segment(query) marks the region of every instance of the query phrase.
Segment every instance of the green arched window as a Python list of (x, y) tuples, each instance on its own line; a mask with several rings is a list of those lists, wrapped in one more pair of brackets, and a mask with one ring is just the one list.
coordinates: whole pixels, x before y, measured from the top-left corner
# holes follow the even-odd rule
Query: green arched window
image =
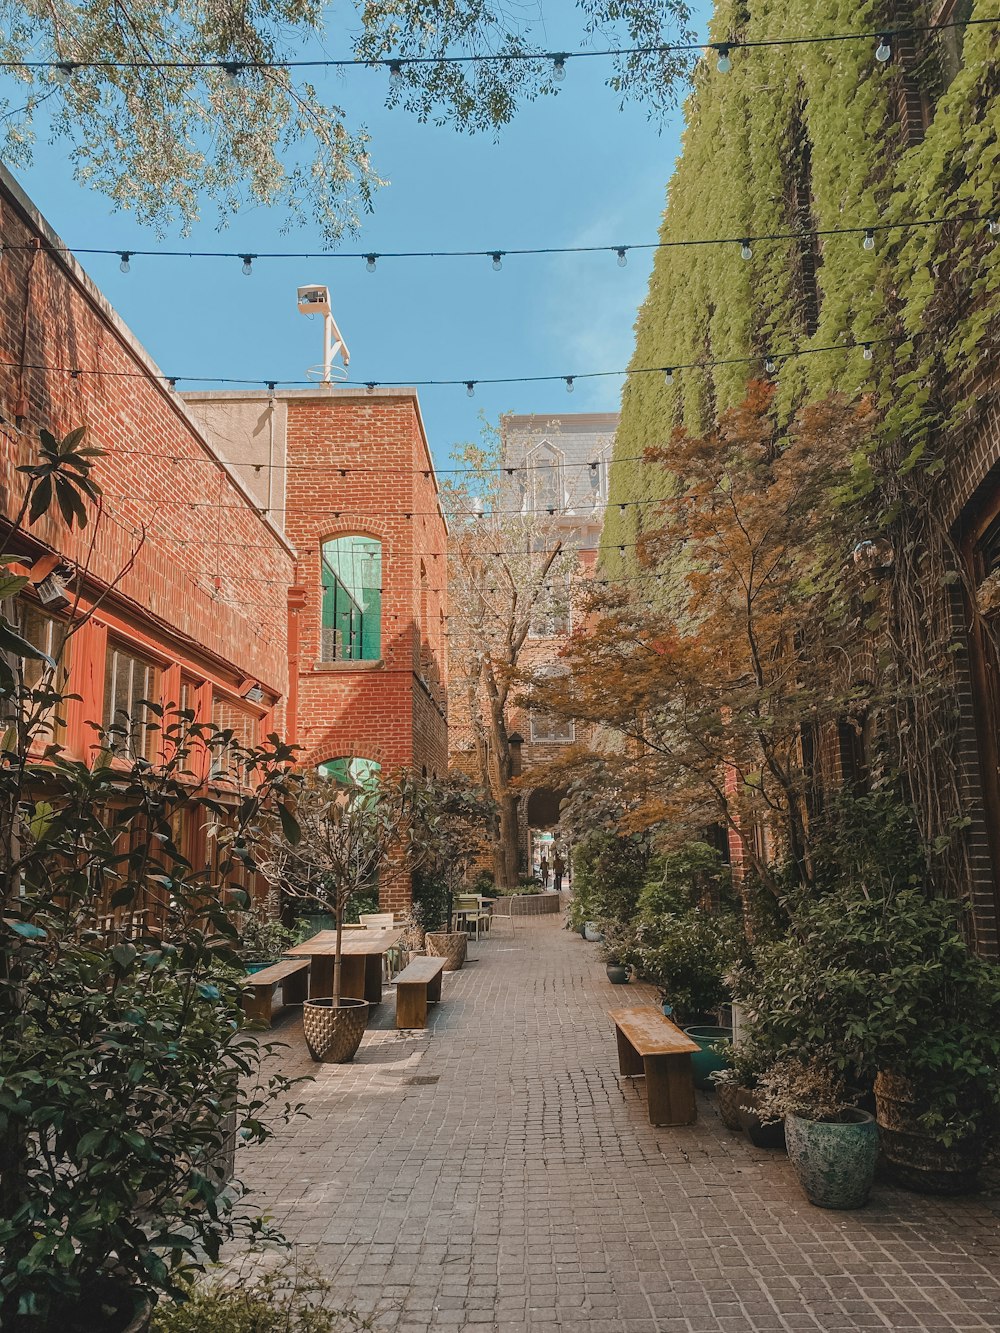
[(352, 535), (332, 539), (324, 543), (322, 550), (322, 581), (323, 587), (321, 641), (321, 661), (379, 660), (381, 653), (382, 551), (380, 540), (366, 536)]
[(318, 765), (317, 770), (320, 776), (330, 779), (343, 786), (366, 786), (380, 777), (381, 765), (376, 761), (358, 757), (341, 757), (328, 760)]

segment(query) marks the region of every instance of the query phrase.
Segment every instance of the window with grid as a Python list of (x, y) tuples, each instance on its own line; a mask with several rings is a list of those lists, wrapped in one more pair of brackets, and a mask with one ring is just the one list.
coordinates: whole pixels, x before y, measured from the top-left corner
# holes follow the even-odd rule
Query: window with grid
[(159, 720), (147, 710), (146, 703), (159, 703), (159, 669), (157, 665), (122, 645), (109, 640), (106, 659), (103, 719), (109, 750), (118, 757), (154, 760), (158, 752)]
[[(575, 723), (570, 719), (559, 718), (540, 709), (532, 708), (530, 718), (531, 741), (538, 743), (572, 743), (575, 738)], [(543, 676), (557, 676), (565, 673), (556, 666), (537, 673)]]
[[(257, 714), (238, 702), (216, 694), (212, 704), (212, 722), (220, 731), (231, 732), (233, 742), (243, 750), (254, 749), (258, 741), (259, 723)], [(246, 769), (229, 746), (222, 748), (213, 747), (211, 773), (212, 778), (227, 777), (233, 779), (248, 777)]]
[[(69, 663), (69, 643), (63, 643), (65, 624), (27, 601), (18, 605), (21, 635), (32, 645), (59, 662), (60, 670), (48, 683), (55, 690), (65, 678)], [(46, 710), (39, 727), (39, 740), (44, 743), (61, 742), (65, 731), (64, 716), (56, 715), (65, 711), (54, 707)], [(31, 690), (39, 689), (49, 669), (44, 661), (24, 658), (22, 662), (22, 673), (24, 685)], [(25, 701), (25, 712), (34, 711), (33, 705)]]
[(322, 551), (322, 571), (321, 661), (328, 662), (346, 660), (378, 660), (381, 656), (382, 546), (378, 539), (357, 535), (334, 538), (324, 543)]

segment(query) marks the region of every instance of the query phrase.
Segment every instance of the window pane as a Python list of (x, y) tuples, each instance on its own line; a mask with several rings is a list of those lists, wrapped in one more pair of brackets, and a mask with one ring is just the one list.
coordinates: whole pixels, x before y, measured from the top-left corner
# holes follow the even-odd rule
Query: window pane
[(381, 632), (382, 570), (381, 543), (376, 539), (359, 536), (347, 536), (324, 543), (322, 562), (323, 594), (321, 628), (321, 660), (378, 660), (381, 656)]
[(112, 752), (123, 757), (153, 759), (158, 751), (158, 732), (149, 728), (155, 720), (148, 713), (143, 701), (157, 702), (159, 672), (155, 664), (109, 642), (106, 660), (103, 724), (106, 729), (115, 726), (118, 730), (108, 739)]

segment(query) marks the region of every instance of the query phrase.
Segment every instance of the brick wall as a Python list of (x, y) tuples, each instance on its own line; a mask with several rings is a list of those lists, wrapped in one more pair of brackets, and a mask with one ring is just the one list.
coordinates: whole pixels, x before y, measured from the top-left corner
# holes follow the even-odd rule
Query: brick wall
[[(40, 427), (60, 436), (81, 424), (87, 428), (87, 443), (107, 451), (93, 472), (103, 492), (101, 515), (81, 533), (70, 533), (53, 514), (32, 527), (23, 545), (26, 557), (50, 549), (77, 566), (76, 587), (84, 589), (83, 606), (103, 597), (91, 631), (77, 642), (77, 662), (98, 681), (104, 666), (96, 658), (109, 631), (151, 651), (164, 672), (164, 689), (180, 682), (176, 667), (233, 693), (245, 676), (265, 685), (272, 705), (284, 695), (287, 681), (286, 614), (281, 588), (293, 575), (292, 551), (279, 532), (260, 518), (249, 498), (213, 452), (176, 393), (159, 378), (151, 360), (76, 263), (52, 251), (60, 243), (7, 174), (0, 175), (0, 236), (5, 250), (0, 270), (0, 363), (0, 389), (3, 442), (0, 460), (0, 507), (7, 517), (16, 512), (24, 486), (15, 468), (34, 458)], [(279, 595), (261, 600), (261, 578)]]

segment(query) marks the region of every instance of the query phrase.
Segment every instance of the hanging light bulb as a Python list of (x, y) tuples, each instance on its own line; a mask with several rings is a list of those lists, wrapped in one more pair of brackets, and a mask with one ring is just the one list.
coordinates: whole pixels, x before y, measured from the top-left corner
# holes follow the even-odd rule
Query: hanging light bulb
[(493, 271), (500, 271), (502, 268), (502, 259), (503, 257), (502, 252), (492, 252), (491, 257)]
[(402, 63), (397, 59), (388, 61), (388, 65), (391, 82), (396, 85), (401, 81), (402, 73)]
[(776, 362), (771, 355), (767, 355), (764, 361), (765, 370), (768, 374), (772, 374), (777, 370)]
[(741, 257), (744, 261), (748, 261), (752, 258), (753, 252), (749, 239), (743, 239), (741, 243), (740, 253)]
[(873, 251), (875, 248), (875, 237), (874, 232), (871, 228), (865, 231), (863, 243), (863, 249), (866, 251)]
[(77, 67), (74, 62), (64, 61), (59, 61), (52, 68), (53, 76), (57, 82), (64, 85), (69, 82)]
[(671, 386), (674, 382), (674, 370), (671, 366), (664, 369), (664, 378), (666, 385)]
[(370, 273), (374, 273), (376, 270), (376, 265), (378, 256), (374, 253), (369, 253), (365, 255), (366, 265), (366, 270)]
[(1000, 234), (1000, 220), (993, 218), (988, 221), (988, 230), (991, 235), (995, 236)]
[(888, 34), (880, 35), (878, 45), (876, 49), (875, 56), (876, 60), (881, 63), (887, 63), (892, 57), (892, 51)]
[(617, 263), (618, 267), (623, 268), (627, 266), (627, 247), (618, 247), (616, 251), (617, 257)]
[(717, 53), (717, 71), (722, 74), (726, 74), (730, 72), (732, 67), (730, 53), (730, 45), (725, 43), (721, 43), (714, 46)]
[(253, 271), (252, 267), (255, 256), (250, 254), (244, 254), (239, 256), (242, 260), (242, 273), (246, 276), (251, 276)]
[(863, 343), (863, 358), (867, 361), (871, 361), (873, 358), (873, 350), (870, 343)]
[(372, 394), (376, 387), (376, 382), (366, 382), (366, 391), (368, 394)]
[(466, 393), (469, 398), (473, 398), (475, 394), (475, 381), (468, 381), (466, 384)]
[(553, 63), (552, 76), (554, 81), (561, 82), (565, 80), (566, 66), (566, 58), (565, 54), (557, 54), (552, 57)]
[(227, 61), (221, 63), (221, 68), (226, 76), (227, 82), (231, 85), (236, 85), (239, 81), (239, 74), (244, 66), (239, 62)]
[(130, 260), (132, 256), (132, 252), (124, 251), (120, 253), (120, 263), (119, 267), (121, 273), (126, 274), (130, 272)]
[(568, 393), (572, 393), (574, 390), (574, 377), (572, 376), (565, 377), (566, 389)]

